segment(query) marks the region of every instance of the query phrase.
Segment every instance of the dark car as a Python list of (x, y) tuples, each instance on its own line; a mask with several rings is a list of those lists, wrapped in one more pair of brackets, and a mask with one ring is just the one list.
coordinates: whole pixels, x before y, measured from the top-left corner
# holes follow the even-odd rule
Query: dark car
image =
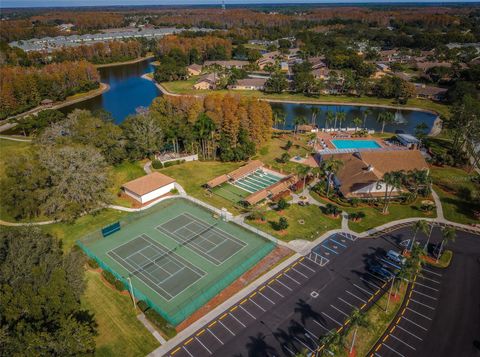
[(394, 277), (394, 273), (393, 273), (389, 270), (385, 268), (381, 265), (377, 263), (373, 263), (368, 266), (368, 269), (371, 273), (376, 274), (376, 275), (388, 280)]

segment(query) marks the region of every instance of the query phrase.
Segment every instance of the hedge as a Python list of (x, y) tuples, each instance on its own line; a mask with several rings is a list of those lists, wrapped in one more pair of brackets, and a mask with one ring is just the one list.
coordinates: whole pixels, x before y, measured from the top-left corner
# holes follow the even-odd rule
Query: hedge
[(164, 167), (164, 166), (160, 160), (156, 160), (156, 159), (152, 161), (152, 167), (155, 169), (160, 169)]
[(181, 159), (183, 160), (178, 160), (166, 162), (163, 165), (164, 168), (180, 164), (185, 162), (185, 160)]
[(113, 274), (106, 270), (103, 270), (102, 272), (102, 276), (106, 279), (105, 280), (115, 287), (118, 291), (122, 291), (126, 290), (125, 287), (121, 281), (117, 280)]
[(92, 259), (88, 259), (87, 263), (90, 268), (93, 269), (98, 269), (99, 267), (99, 266), (96, 260)]

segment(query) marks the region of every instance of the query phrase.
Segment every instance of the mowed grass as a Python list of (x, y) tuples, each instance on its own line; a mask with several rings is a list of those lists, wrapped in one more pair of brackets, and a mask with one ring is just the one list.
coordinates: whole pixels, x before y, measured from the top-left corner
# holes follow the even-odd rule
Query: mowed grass
[(480, 223), (478, 219), (474, 216), (474, 211), (480, 211), (480, 186), (478, 182), (472, 181), (479, 176), (475, 171), (469, 172), (459, 168), (447, 167), (431, 167), (431, 175), (434, 184), (434, 188), (441, 200), (445, 218), (452, 221), (465, 224)]
[[(313, 241), (327, 231), (340, 228), (341, 224), (341, 218), (334, 219), (323, 214), (320, 207), (312, 205), (308, 206), (300, 206), (296, 204), (291, 204), (288, 208), (281, 212), (270, 210), (265, 212), (266, 222), (262, 223), (259, 222), (246, 220), (245, 222), (283, 241), (290, 241), (299, 239)], [(273, 229), (272, 222), (278, 222), (281, 216), (287, 219), (289, 226), (284, 232), (279, 232)], [(299, 221), (304, 220), (303, 224)]]
[(220, 208), (225, 207), (235, 215), (241, 213), (240, 208), (230, 201), (217, 195), (208, 193), (203, 186), (210, 180), (216, 177), (234, 170), (245, 164), (240, 162), (233, 163), (229, 162), (209, 161), (193, 161), (157, 170), (160, 172), (171, 177), (175, 178), (178, 183), (185, 189), (188, 194), (213, 206)]
[(145, 356), (159, 346), (158, 342), (136, 317), (137, 312), (134, 309), (130, 297), (126, 295), (122, 295), (117, 291), (105, 285), (101, 279), (99, 274), (88, 270), (85, 275), (87, 284), (86, 291), (82, 299), (82, 305), (95, 315), (95, 319), (98, 325), (97, 329), (98, 335), (96, 338), (96, 356)]
[(125, 217), (129, 213), (111, 209), (104, 209), (95, 213), (82, 216), (72, 223), (56, 223), (43, 226), (40, 226), (43, 230), (62, 240), (63, 244), (63, 248), (67, 251), (71, 249), (75, 244), (76, 240), (83, 238), (87, 234), (96, 231), (98, 231), (102, 228)]

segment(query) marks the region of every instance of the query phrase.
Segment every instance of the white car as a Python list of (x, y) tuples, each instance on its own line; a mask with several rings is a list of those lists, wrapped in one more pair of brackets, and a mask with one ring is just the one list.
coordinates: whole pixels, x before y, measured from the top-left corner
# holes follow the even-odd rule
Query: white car
[(406, 261), (406, 258), (403, 256), (398, 252), (393, 250), (389, 250), (386, 255), (388, 259), (395, 263), (403, 265)]

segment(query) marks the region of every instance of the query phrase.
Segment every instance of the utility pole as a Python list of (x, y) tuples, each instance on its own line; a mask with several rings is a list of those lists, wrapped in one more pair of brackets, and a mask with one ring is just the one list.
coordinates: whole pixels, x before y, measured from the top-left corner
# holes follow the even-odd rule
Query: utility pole
[(130, 291), (134, 307), (136, 310), (135, 294), (134, 296), (133, 286), (131, 280), (131, 278), (129, 277), (127, 277), (128, 283), (129, 281)]
[(426, 243), (424, 247), (424, 250), (427, 254), (428, 252), (428, 247), (432, 232), (433, 232), (434, 224), (434, 222), (432, 222), (429, 235)]
[(355, 343), (357, 331), (358, 329), (358, 327), (356, 327), (354, 333), (352, 340), (352, 342), (349, 353), (351, 355), (353, 351)]
[(393, 288), (395, 277), (393, 277), (392, 280), (392, 284), (391, 284), (389, 292), (386, 306), (385, 311), (388, 312), (389, 301), (390, 301), (391, 296)]

